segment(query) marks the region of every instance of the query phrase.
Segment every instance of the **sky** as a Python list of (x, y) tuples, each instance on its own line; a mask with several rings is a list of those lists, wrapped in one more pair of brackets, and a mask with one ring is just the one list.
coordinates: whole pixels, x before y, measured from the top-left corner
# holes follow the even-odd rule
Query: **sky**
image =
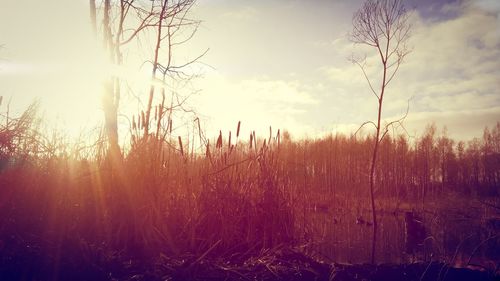
[[(235, 130), (239, 120), (244, 131), (254, 130), (265, 135), (269, 127), (286, 129), (295, 137), (315, 137), (335, 132), (347, 133), (355, 131), (364, 121), (376, 119), (377, 104), (359, 68), (347, 59), (353, 55), (367, 55), (368, 73), (375, 82), (381, 69), (375, 52), (349, 42), (348, 34), (352, 29), (352, 16), (364, 1), (290, 0), (263, 1), (225, 0), (199, 0), (190, 16), (202, 21), (195, 37), (175, 53), (181, 62), (209, 50), (194, 70), (199, 77), (193, 80), (188, 90), (194, 93), (189, 102), (199, 115), (209, 135), (216, 135), (220, 131)], [(385, 96), (383, 117), (386, 122), (400, 118), (410, 108), (404, 124), (410, 136), (421, 136), (427, 125), (434, 122), (439, 130), (446, 125), (450, 137), (463, 140), (481, 136), (485, 126), (492, 126), (500, 120), (500, 1), (491, 0), (435, 1), (406, 1), (412, 27), (409, 45), (412, 51), (406, 58)], [(29, 0), (25, 1), (6, 1), (0, 11), (0, 59), (0, 94), (10, 99), (13, 108), (20, 110), (35, 98), (40, 98), (45, 119), (74, 134), (103, 120), (99, 94), (103, 75), (111, 66), (102, 63), (104, 55), (90, 30), (87, 1)], [(148, 78), (138, 65), (121, 71), (142, 90), (122, 99), (122, 115), (129, 115), (140, 103), (134, 97), (146, 97)], [(123, 128), (128, 122), (122, 118)]]

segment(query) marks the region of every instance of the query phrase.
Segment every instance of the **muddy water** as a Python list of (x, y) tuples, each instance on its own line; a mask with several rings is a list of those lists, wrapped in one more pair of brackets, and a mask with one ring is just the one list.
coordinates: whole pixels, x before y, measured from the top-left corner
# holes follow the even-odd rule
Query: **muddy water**
[[(438, 260), (458, 265), (466, 264), (470, 258), (470, 263), (491, 267), (491, 265), (500, 262), (500, 225), (495, 225), (490, 219), (468, 218), (464, 216), (448, 215), (441, 215), (433, 213), (417, 213), (411, 218), (403, 212), (395, 213), (382, 213), (378, 215), (379, 227), (378, 225), (376, 263), (404, 263), (416, 261), (434, 261)], [(310, 222), (312, 249), (317, 252), (327, 260), (344, 263), (364, 263), (370, 261), (373, 229), (370, 213), (355, 216), (345, 212), (325, 212), (311, 211), (308, 216)]]

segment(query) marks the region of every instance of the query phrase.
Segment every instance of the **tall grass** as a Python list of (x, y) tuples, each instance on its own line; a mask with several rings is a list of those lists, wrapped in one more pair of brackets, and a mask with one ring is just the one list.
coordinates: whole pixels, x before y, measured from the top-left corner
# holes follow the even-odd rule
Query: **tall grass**
[[(368, 204), (367, 179), (371, 137), (357, 138), (336, 135), (314, 140), (292, 141), (288, 133), (273, 132), (271, 128), (268, 137), (260, 138), (252, 132), (246, 140), (242, 136), (239, 122), (236, 132), (220, 133), (217, 139), (206, 141), (202, 153), (196, 152), (187, 139), (164, 134), (165, 138), (151, 137), (135, 138), (118, 168), (104, 156), (103, 140), (87, 148), (69, 146), (57, 138), (48, 139), (32, 130), (33, 113), (31, 108), (18, 119), (12, 119), (2, 128), (0, 186), (0, 246), (6, 257), (30, 257), (30, 262), (37, 265), (50, 264), (54, 266), (76, 258), (90, 263), (105, 262), (113, 256), (133, 256), (145, 259), (161, 255), (178, 256), (189, 254), (199, 257), (216, 257), (237, 260), (282, 244), (295, 245), (308, 242), (313, 232), (308, 213), (313, 209), (345, 210), (360, 214)], [(462, 190), (456, 177), (444, 177), (438, 173), (453, 173), (474, 163), (474, 146), (465, 149), (466, 154), (446, 158), (434, 165), (419, 141), (413, 147), (405, 137), (393, 138), (387, 137), (381, 145), (381, 163), (377, 170), (378, 191), (383, 205), (380, 209), (397, 208), (396, 201), (414, 202), (423, 195), (420, 188), (423, 183), (429, 184), (427, 196)], [(493, 171), (493, 175), (484, 172), (479, 174), (486, 184), (473, 187), (480, 191), (487, 183), (497, 181), (500, 174), (499, 165), (482, 166), (483, 171)], [(438, 142), (431, 141), (428, 155), (439, 155)], [(488, 159), (499, 156), (490, 152)]]

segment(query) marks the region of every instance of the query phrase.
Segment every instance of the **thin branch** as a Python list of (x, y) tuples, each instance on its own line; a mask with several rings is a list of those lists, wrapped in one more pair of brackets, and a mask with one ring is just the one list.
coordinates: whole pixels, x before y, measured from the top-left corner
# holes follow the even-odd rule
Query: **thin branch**
[[(355, 63), (361, 69), (364, 76), (368, 84), (370, 89), (372, 92), (376, 97), (379, 101), (380, 97), (379, 96), (374, 89), (370, 80), (364, 68), (365, 67), (365, 63), (363, 63), (363, 65), (357, 60), (353, 58), (351, 58), (351, 62)], [(365, 62), (366, 58), (362, 60)]]
[(400, 118), (396, 120), (390, 122), (386, 125), (384, 127), (384, 132), (379, 141), (379, 143), (382, 142), (383, 139), (388, 132), (390, 127), (392, 127), (396, 124), (398, 124), (400, 128), (401, 126), (406, 132), (406, 129), (403, 124), (403, 122), (406, 118), (408, 116), (409, 110), (409, 103), (411, 99), (410, 98), (407, 102), (407, 108), (405, 114)]
[(377, 125), (372, 121), (367, 121), (365, 122), (357, 129), (353, 135), (354, 136), (356, 136), (359, 131), (366, 125), (371, 124), (376, 128), (374, 129), (377, 129)]
[(396, 67), (385, 83), (385, 87), (389, 84), (394, 77), (398, 70), (401, 64), (401, 63), (399, 60), (396, 64)]
[(210, 50), (208, 47), (203, 53), (190, 61), (187, 62), (182, 65), (178, 66), (171, 66), (170, 69), (180, 69), (185, 67), (191, 64), (192, 64), (204, 56)]

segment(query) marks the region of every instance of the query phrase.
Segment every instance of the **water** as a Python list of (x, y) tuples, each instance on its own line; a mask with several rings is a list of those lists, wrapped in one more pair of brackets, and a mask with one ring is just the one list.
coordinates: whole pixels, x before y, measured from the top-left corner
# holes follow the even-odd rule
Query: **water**
[[(405, 263), (419, 261), (441, 261), (456, 265), (464, 265), (470, 260), (470, 264), (478, 264), (486, 267), (500, 262), (500, 227), (496, 228), (493, 219), (484, 219), (476, 217), (469, 217), (454, 213), (445, 212), (441, 213), (431, 212), (414, 213), (414, 222), (410, 222), (405, 212), (378, 213), (378, 224), (376, 258), (376, 263)], [(348, 212), (336, 211), (321, 212), (312, 210), (308, 215), (312, 228), (313, 234), (311, 240), (313, 244), (312, 248), (327, 260), (344, 263), (361, 263), (370, 262), (371, 256), (373, 227), (371, 223), (371, 214), (367, 212), (356, 216)], [(418, 229), (422, 228), (420, 233), (415, 234), (415, 230), (411, 230), (407, 224), (414, 223)]]

